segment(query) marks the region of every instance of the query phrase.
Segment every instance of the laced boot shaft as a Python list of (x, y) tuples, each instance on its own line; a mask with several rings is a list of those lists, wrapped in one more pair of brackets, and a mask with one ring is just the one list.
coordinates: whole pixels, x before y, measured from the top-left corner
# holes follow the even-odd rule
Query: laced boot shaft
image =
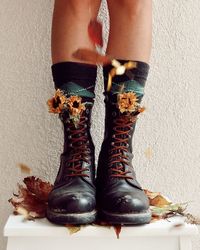
[(113, 178), (129, 179), (131, 180), (135, 179), (135, 173), (132, 164), (133, 155), (132, 152), (132, 139), (135, 128), (137, 117), (140, 112), (138, 111), (132, 113), (128, 112), (121, 113), (118, 107), (117, 100), (116, 96), (107, 95), (105, 99), (106, 109), (105, 127), (104, 140), (101, 148), (97, 172), (97, 182), (106, 182), (110, 183), (110, 179), (113, 180)]
[(94, 180), (95, 171), (94, 166), (94, 147), (90, 132), (90, 120), (92, 105), (87, 105), (86, 109), (83, 112), (80, 117), (79, 122), (76, 126), (67, 112), (62, 113), (64, 114), (60, 114), (60, 118), (63, 124), (64, 130), (64, 148), (63, 152), (61, 156), (61, 169), (59, 172), (54, 185), (60, 185), (60, 183), (67, 181), (69, 177), (77, 178), (80, 177), (85, 177), (87, 181), (93, 184)]
[(115, 112), (116, 116), (113, 121), (113, 131), (112, 138), (111, 147), (108, 153), (108, 168), (111, 168), (111, 173), (112, 171), (111, 177), (115, 177), (129, 179), (133, 179), (133, 176), (128, 174), (133, 173), (129, 170), (124, 167), (127, 166), (131, 167), (130, 164), (128, 154), (132, 154), (132, 150), (130, 146), (130, 142), (129, 142), (132, 137), (133, 125), (134, 127), (137, 117), (130, 114), (126, 114), (118, 115)]
[[(139, 68), (135, 68), (131, 71), (127, 71), (125, 76), (114, 76), (118, 73), (116, 69), (110, 71), (111, 66), (104, 68), (104, 76), (108, 78), (109, 88), (107, 88), (105, 83), (105, 105), (106, 111), (104, 140), (101, 149), (99, 157), (96, 182), (97, 192), (97, 204), (99, 211), (99, 217), (103, 220), (113, 224), (141, 224), (148, 223), (151, 219), (151, 214), (149, 210), (149, 201), (137, 179), (132, 163), (133, 156), (132, 149), (132, 140), (138, 115), (145, 110), (140, 105), (144, 92), (144, 85), (148, 69), (148, 65), (141, 63), (137, 64)], [(125, 63), (124, 66), (136, 65), (134, 63)]]
[(91, 170), (88, 168), (82, 168), (83, 162), (90, 164), (90, 155), (91, 151), (89, 145), (89, 141), (87, 127), (88, 127), (86, 123), (88, 119), (85, 115), (81, 115), (80, 121), (78, 127), (76, 128), (72, 122), (68, 118), (66, 121), (62, 121), (68, 123), (68, 127), (64, 129), (67, 130), (67, 139), (64, 141), (68, 141), (69, 145), (65, 146), (69, 148), (68, 152), (70, 156), (68, 161), (69, 162), (67, 163), (72, 166), (68, 168), (68, 172), (72, 171), (66, 175), (73, 177), (78, 176), (89, 177), (89, 175), (83, 172), (87, 172)]

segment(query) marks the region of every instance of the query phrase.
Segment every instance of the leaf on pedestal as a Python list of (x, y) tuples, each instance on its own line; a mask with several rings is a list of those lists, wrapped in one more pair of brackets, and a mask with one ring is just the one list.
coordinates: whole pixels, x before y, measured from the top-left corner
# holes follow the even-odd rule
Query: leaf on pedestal
[(121, 230), (122, 226), (120, 225), (115, 225), (113, 226), (117, 237), (118, 240), (121, 232)]

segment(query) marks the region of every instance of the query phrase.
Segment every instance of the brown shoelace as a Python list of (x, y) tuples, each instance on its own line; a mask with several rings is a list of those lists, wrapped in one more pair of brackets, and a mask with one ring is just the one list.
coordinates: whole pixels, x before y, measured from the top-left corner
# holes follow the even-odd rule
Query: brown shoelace
[(137, 117), (130, 114), (122, 114), (118, 117), (116, 119), (115, 117), (113, 131), (114, 129), (112, 147), (109, 153), (110, 154), (109, 165), (109, 166), (113, 172), (116, 172), (110, 176), (115, 177), (130, 179), (134, 178), (126, 174), (131, 173), (131, 171), (124, 171), (124, 167), (123, 164), (128, 165), (129, 165), (128, 158), (128, 157), (124, 155), (124, 152), (128, 152), (128, 149), (129, 133), (131, 129), (137, 118)]
[(75, 176), (78, 176), (89, 177), (89, 175), (84, 173), (85, 171), (89, 171), (89, 168), (83, 168), (82, 165), (83, 162), (87, 162), (89, 165), (89, 155), (90, 151), (88, 138), (87, 133), (87, 124), (88, 118), (82, 115), (80, 119), (80, 121), (78, 125), (78, 128), (75, 128), (74, 124), (71, 122), (69, 123), (68, 128), (70, 136), (68, 136), (68, 137), (70, 141), (71, 155), (71, 159), (66, 162), (73, 166), (68, 168), (72, 173), (66, 175), (71, 177)]

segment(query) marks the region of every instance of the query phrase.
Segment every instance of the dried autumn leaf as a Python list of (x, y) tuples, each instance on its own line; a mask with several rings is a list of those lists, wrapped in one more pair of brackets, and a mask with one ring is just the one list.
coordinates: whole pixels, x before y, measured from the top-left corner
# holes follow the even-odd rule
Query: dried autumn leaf
[(194, 224), (199, 225), (200, 225), (200, 217), (193, 216), (193, 215), (189, 213), (184, 213), (186, 214), (182, 214), (186, 217), (186, 223)]
[(150, 204), (151, 206), (162, 207), (168, 205), (169, 205), (173, 202), (168, 201), (166, 198), (161, 195), (157, 195), (155, 198), (151, 199), (150, 200)]
[(178, 203), (176, 204), (172, 204), (166, 205), (162, 207), (151, 206), (150, 208), (152, 213), (152, 216), (155, 217), (159, 217), (160, 219), (167, 218), (170, 216), (176, 215), (178, 215), (176, 214), (183, 215), (183, 213), (186, 208), (186, 204), (184, 203)]
[(152, 199), (161, 194), (159, 193), (161, 192), (153, 192), (146, 189), (144, 189), (145, 194), (146, 194), (149, 199)]
[(156, 222), (161, 219), (160, 217), (156, 216), (152, 216), (150, 223), (152, 223)]
[(30, 174), (31, 173), (31, 169), (26, 165), (22, 163), (19, 163), (17, 166), (19, 167), (22, 173), (26, 174)]
[(17, 206), (14, 212), (17, 216), (17, 214), (22, 215), (23, 215), (24, 219), (29, 219), (29, 215), (28, 211), (24, 208), (19, 206)]
[(66, 226), (69, 231), (70, 236), (71, 235), (76, 233), (81, 230), (81, 226), (77, 226), (67, 225)]
[(153, 151), (151, 147), (149, 147), (145, 150), (145, 154), (146, 158), (150, 160), (151, 159), (153, 155)]
[(71, 55), (77, 59), (84, 61), (86, 61), (90, 62), (94, 64), (98, 64), (105, 65), (111, 63), (111, 59), (106, 55), (102, 55), (95, 51), (86, 48), (82, 48), (77, 50)]
[(33, 176), (28, 177), (24, 178), (23, 182), (24, 182), (27, 188), (31, 193), (35, 194), (37, 198), (43, 201), (47, 201), (48, 197), (49, 194), (53, 187), (53, 185), (48, 182), (45, 182), (40, 179)]
[(112, 80), (115, 75), (123, 75), (124, 73), (129, 77), (130, 73), (132, 75), (130, 71), (125, 71), (129, 69), (136, 68), (137, 66), (137, 62), (129, 61), (126, 63), (122, 65), (118, 60), (114, 59), (113, 60), (112, 58), (111, 63), (113, 67), (110, 71), (108, 76), (107, 89), (108, 93), (111, 89), (112, 85)]
[(111, 228), (112, 225), (107, 222), (101, 221), (98, 219), (96, 220), (98, 221), (94, 221), (96, 222), (92, 224), (95, 226), (100, 226), (101, 228), (101, 226), (109, 228)]
[(88, 31), (89, 37), (92, 42), (95, 45), (99, 45), (97, 46), (103, 47), (103, 43), (102, 28), (102, 24), (96, 19), (92, 19), (94, 20), (91, 20), (88, 26)]
[(26, 219), (40, 218), (44, 218), (46, 214), (47, 203), (37, 198), (36, 195), (35, 195), (21, 185), (18, 185), (19, 191), (18, 189), (18, 194), (14, 195), (15, 196), (8, 200), (14, 207), (15, 210), (14, 211), (15, 213), (24, 215)]
[(121, 232), (121, 225), (115, 225), (114, 227), (113, 225), (117, 238), (118, 240)]

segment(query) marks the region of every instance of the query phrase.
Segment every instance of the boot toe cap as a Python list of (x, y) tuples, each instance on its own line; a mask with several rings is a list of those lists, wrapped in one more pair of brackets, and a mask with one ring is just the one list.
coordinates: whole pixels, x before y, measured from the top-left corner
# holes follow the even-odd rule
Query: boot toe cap
[(48, 204), (51, 209), (57, 212), (68, 213), (81, 213), (93, 211), (95, 207), (95, 198), (89, 193), (67, 193), (60, 195), (54, 195), (53, 193), (49, 195), (49, 200)]
[(104, 202), (104, 210), (114, 213), (135, 213), (145, 211), (149, 209), (149, 203), (148, 199), (142, 190), (137, 192), (131, 193), (122, 193), (120, 192), (113, 194), (107, 196), (107, 202)]

